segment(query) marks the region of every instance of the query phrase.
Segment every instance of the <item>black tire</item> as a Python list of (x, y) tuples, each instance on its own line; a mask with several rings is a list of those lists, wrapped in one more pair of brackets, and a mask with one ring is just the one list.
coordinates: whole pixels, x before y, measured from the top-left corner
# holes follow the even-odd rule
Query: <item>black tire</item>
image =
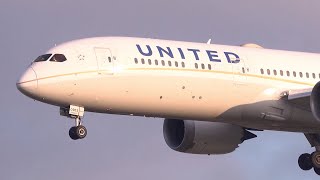
[(78, 126), (77, 126), (75, 130), (76, 136), (80, 139), (81, 139), (85, 138), (87, 134), (87, 130), (84, 126), (80, 125)]
[(318, 168), (314, 167), (314, 172), (318, 175), (320, 175), (320, 168)]
[(311, 154), (311, 155), (313, 166), (317, 168), (318, 169), (320, 169), (320, 152), (316, 151)]
[(71, 139), (75, 140), (79, 139), (76, 133), (76, 127), (74, 126), (75, 127), (71, 127), (69, 130), (69, 135)]
[(312, 169), (313, 166), (312, 159), (311, 155), (307, 153), (303, 153), (305, 154), (300, 155), (298, 161), (299, 167), (303, 170), (307, 171), (311, 169)]

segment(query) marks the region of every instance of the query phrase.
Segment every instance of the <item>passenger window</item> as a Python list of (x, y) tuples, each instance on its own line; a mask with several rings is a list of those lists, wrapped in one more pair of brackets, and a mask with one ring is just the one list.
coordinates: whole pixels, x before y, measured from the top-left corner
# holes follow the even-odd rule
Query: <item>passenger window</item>
[(205, 69), (205, 65), (203, 64), (201, 64), (202, 69)]
[(135, 63), (138, 64), (138, 59), (136, 58), (134, 58)]
[(309, 78), (309, 73), (306, 73), (306, 77)]
[(277, 71), (275, 70), (273, 70), (274, 75), (277, 75)]
[(195, 63), (195, 68), (198, 69), (198, 65), (199, 64)]
[(289, 77), (290, 76), (290, 72), (288, 71), (286, 71), (287, 76)]
[(303, 73), (301, 71), (299, 74), (301, 78), (303, 77)]
[(179, 62), (175, 61), (175, 66), (178, 67), (178, 63)]
[(270, 75), (270, 71), (271, 70), (267, 69), (267, 74)]
[(51, 56), (53, 54), (44, 54), (46, 55), (42, 55), (36, 58), (34, 61), (35, 62), (47, 61)]
[(183, 62), (181, 63), (183, 68), (185, 67), (185, 63)]
[(150, 65), (152, 64), (151, 59), (148, 59), (149, 66)]
[(208, 69), (211, 70), (212, 69), (211, 64), (208, 64)]
[(168, 61), (168, 65), (171, 66), (172, 66), (171, 61)]
[(315, 79), (316, 77), (315, 73), (312, 73), (313, 78)]
[(284, 71), (280, 70), (280, 75), (283, 76), (283, 72)]
[(145, 61), (142, 57), (141, 62), (143, 64), (145, 64)]
[(165, 61), (163, 60), (161, 62), (163, 67), (164, 65), (165, 67)]
[(111, 57), (108, 57), (108, 58), (109, 63), (113, 62), (112, 61)]
[(55, 54), (50, 60), (50, 61), (55, 62), (63, 62), (67, 60), (65, 56), (62, 54)]
[(293, 71), (293, 76), (296, 77), (296, 73), (297, 72)]
[(242, 72), (245, 73), (245, 69), (246, 68), (242, 67)]
[(261, 74), (263, 75), (264, 74), (264, 70), (262, 69), (260, 69)]
[(155, 60), (155, 65), (158, 65), (158, 60)]

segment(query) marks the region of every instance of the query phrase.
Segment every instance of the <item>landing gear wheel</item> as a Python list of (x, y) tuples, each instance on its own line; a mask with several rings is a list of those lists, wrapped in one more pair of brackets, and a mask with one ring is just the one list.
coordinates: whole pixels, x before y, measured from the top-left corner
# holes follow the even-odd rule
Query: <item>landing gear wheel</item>
[(87, 134), (87, 130), (84, 126), (80, 125), (76, 127), (75, 132), (76, 136), (80, 139), (81, 139), (85, 138)]
[(316, 151), (311, 154), (312, 158), (312, 162), (314, 167), (318, 169), (319, 169), (320, 172), (320, 152)]
[(71, 139), (75, 140), (79, 139), (76, 133), (76, 126), (72, 127), (71, 127), (69, 131), (69, 135)]
[(318, 175), (320, 175), (320, 168), (318, 168), (314, 167), (314, 172)]
[(307, 171), (308, 170), (312, 169), (313, 165), (312, 158), (310, 154), (306, 153), (301, 155), (300, 156), (298, 160), (299, 167), (303, 170)]

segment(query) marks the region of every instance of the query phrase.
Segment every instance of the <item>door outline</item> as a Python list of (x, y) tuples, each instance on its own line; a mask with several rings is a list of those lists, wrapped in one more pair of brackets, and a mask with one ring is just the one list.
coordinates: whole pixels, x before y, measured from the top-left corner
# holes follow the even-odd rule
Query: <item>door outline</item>
[(113, 75), (114, 73), (114, 60), (111, 49), (109, 48), (95, 47), (94, 50), (96, 58), (97, 64), (97, 69), (99, 74), (104, 74)]

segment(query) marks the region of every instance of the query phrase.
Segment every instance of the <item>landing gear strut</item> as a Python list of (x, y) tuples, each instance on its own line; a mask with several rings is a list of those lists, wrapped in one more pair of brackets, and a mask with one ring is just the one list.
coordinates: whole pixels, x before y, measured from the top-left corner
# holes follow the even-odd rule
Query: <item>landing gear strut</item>
[(305, 135), (312, 147), (316, 147), (314, 148), (317, 150), (310, 154), (308, 153), (301, 154), (298, 160), (299, 167), (303, 170), (307, 171), (312, 169), (313, 168), (315, 173), (319, 175), (320, 175), (320, 135), (316, 134), (305, 134)]
[(85, 138), (87, 134), (87, 130), (82, 124), (81, 118), (83, 117), (84, 113), (84, 108), (82, 107), (70, 105), (70, 107), (68, 108), (60, 108), (60, 115), (70, 117), (68, 118), (73, 118), (75, 121), (75, 126), (71, 127), (69, 131), (69, 135), (71, 139), (76, 140)]

